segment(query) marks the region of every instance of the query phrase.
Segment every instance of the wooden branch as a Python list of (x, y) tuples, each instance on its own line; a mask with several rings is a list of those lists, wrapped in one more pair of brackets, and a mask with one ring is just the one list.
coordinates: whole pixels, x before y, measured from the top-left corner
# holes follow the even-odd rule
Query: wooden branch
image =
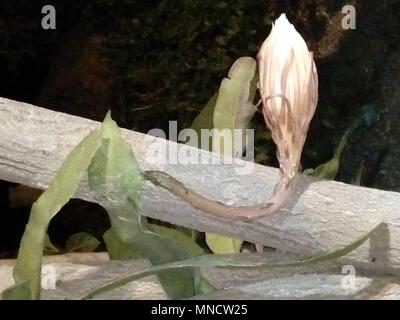
[[(218, 289), (215, 293), (195, 296), (190, 299), (221, 299), (225, 300), (234, 299), (238, 300), (249, 299), (368, 299), (400, 299), (400, 285), (396, 276), (371, 274), (360, 272), (350, 283), (347, 275), (341, 273), (339, 267), (333, 265), (308, 267), (307, 270), (301, 268), (255, 269), (202, 268), (203, 275)], [(42, 261), (49, 275), (52, 269), (57, 276), (55, 287), (51, 287), (42, 291), (42, 298), (49, 300), (61, 300), (78, 296), (123, 274), (127, 274), (147, 267), (149, 262), (142, 259), (137, 259), (125, 261), (110, 261), (107, 254), (101, 253), (70, 253), (61, 255), (45, 256)], [(117, 289), (106, 292), (94, 297), (94, 299), (120, 300), (163, 299), (169, 299), (155, 275), (131, 282)], [(0, 260), (0, 292), (12, 285), (14, 281), (12, 276), (15, 260)], [(284, 254), (277, 252), (268, 252), (271, 261), (289, 259)], [(258, 255), (252, 255), (242, 254), (243, 261), (256, 260)]]
[[(345, 261), (376, 270), (394, 271), (400, 267), (400, 193), (390, 192), (348, 185), (332, 181), (319, 181), (302, 175), (298, 180), (293, 194), (286, 206), (273, 215), (250, 223), (226, 221), (198, 211), (166, 191), (147, 182), (142, 187), (144, 215), (202, 231), (213, 231), (239, 237), (246, 240), (271, 246), (284, 251), (306, 256), (319, 254), (342, 247), (360, 237), (381, 222), (388, 223), (370, 241), (349, 255)], [(6, 180), (42, 189), (46, 187), (68, 153), (83, 137), (99, 124), (98, 122), (44, 109), (31, 105), (6, 99), (0, 97), (0, 178)], [(232, 165), (210, 164), (221, 162), (220, 156), (162, 139), (123, 129), (123, 136), (130, 144), (143, 170), (162, 170), (177, 178), (190, 188), (206, 196), (229, 204), (244, 205), (258, 204), (268, 199), (278, 178), (278, 169), (255, 165), (250, 175), (237, 175), (237, 169), (253, 164), (240, 161)], [(167, 145), (172, 156), (174, 152), (197, 151), (197, 159), (201, 159), (208, 164), (162, 164), (149, 155), (151, 150), (160, 150)], [(90, 201), (95, 201), (87, 188), (87, 184), (84, 180), (75, 196)]]

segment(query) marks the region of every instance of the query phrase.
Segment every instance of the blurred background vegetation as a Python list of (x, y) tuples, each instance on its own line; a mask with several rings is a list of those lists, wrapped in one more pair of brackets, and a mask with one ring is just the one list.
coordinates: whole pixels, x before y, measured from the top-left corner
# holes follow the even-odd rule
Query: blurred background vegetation
[[(75, 1), (71, 0), (33, 1), (16, 0), (2, 3), (0, 9), (0, 96), (30, 103), (43, 107), (101, 121), (109, 108), (120, 126), (143, 132), (153, 128), (168, 129), (168, 120), (178, 120), (179, 129), (188, 127), (207, 101), (218, 88), (220, 82), (233, 62), (241, 56), (256, 56), (259, 47), (270, 31), (272, 21), (284, 12), (302, 35), (315, 55), (320, 81), (320, 99), (303, 154), (302, 168), (313, 168), (331, 158), (338, 141), (352, 121), (358, 117), (363, 117), (362, 125), (352, 134), (341, 159), (338, 181), (350, 182), (361, 169), (361, 185), (389, 190), (400, 191), (400, 128), (397, 124), (400, 120), (400, 0), (302, 0), (298, 1), (264, 0), (146, 0), (121, 0)], [(50, 234), (57, 244), (63, 245), (67, 236), (75, 232), (86, 231), (101, 237), (110, 222), (96, 205), (75, 201), (66, 207), (50, 226)], [(0, 182), (0, 256), (11, 256), (17, 246), (26, 222), (29, 207), (10, 207), (9, 190), (14, 184)], [(276, 166), (274, 147), (260, 115), (254, 118), (253, 126), (256, 130), (256, 161), (262, 164)], [(57, 30), (43, 30), (41, 26), (41, 7), (46, 4), (54, 5), (57, 13)], [(343, 30), (341, 26), (342, 7), (350, 3), (357, 8), (356, 30)]]

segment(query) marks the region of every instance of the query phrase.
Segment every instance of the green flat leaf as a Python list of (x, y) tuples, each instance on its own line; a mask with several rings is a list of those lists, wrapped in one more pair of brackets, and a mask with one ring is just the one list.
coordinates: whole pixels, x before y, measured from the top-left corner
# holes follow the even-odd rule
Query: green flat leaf
[(191, 267), (213, 267), (258, 268), (300, 267), (334, 260), (350, 253), (359, 247), (376, 231), (386, 224), (381, 223), (364, 235), (355, 241), (344, 247), (320, 256), (297, 261), (279, 262), (269, 262), (271, 261), (261, 259), (255, 262), (247, 262), (242, 260), (239, 255), (228, 256), (215, 254), (198, 256), (175, 262), (157, 266), (148, 267), (138, 271), (133, 272), (99, 286), (80, 296), (76, 299), (87, 299), (92, 298), (97, 295), (119, 287), (135, 280), (170, 269), (175, 269)]
[(99, 241), (93, 236), (85, 232), (80, 232), (74, 234), (69, 237), (66, 243), (66, 248), (67, 252), (91, 252), (95, 251), (98, 246), (100, 245), (100, 241)]
[(206, 242), (209, 247), (212, 251), (213, 252), (217, 254), (230, 254), (239, 253), (242, 246), (243, 242), (242, 240), (230, 237), (209, 232), (207, 232), (206, 235)]
[[(248, 128), (251, 120), (257, 110), (253, 104), (256, 88), (257, 79), (256, 68), (256, 62), (253, 58), (247, 57), (241, 57), (235, 61), (228, 73), (228, 77), (223, 79), (220, 86), (213, 114), (213, 129), (222, 130), (220, 135), (213, 135), (213, 151), (225, 155), (235, 157), (241, 157), (246, 147), (246, 137), (243, 131), (243, 135), (234, 135), (234, 129), (240, 129), (244, 130)], [(239, 150), (236, 150), (239, 146), (243, 147)]]
[(333, 180), (336, 176), (339, 168), (340, 161), (336, 158), (332, 158), (332, 159), (325, 163), (320, 165), (316, 168), (313, 170), (305, 172), (305, 173), (310, 172), (309, 175), (323, 179)]
[(23, 281), (9, 288), (8, 288), (2, 292), (1, 297), (2, 300), (30, 300), (31, 298), (31, 294), (30, 281)]
[[(106, 118), (103, 125), (103, 141), (95, 156), (89, 168), (89, 187), (93, 190), (98, 201), (107, 211), (111, 222), (114, 241), (111, 247), (120, 246), (110, 254), (116, 259), (124, 258), (136, 251), (141, 256), (147, 258), (153, 266), (189, 257), (189, 253), (180, 245), (177, 234), (173, 239), (154, 233), (160, 231), (159, 227), (149, 225), (146, 219), (141, 217), (140, 187), (142, 182), (142, 177), (137, 163), (129, 145), (124, 142), (120, 134), (119, 128), (111, 118)], [(184, 298), (193, 296), (198, 288), (199, 276), (197, 271), (191, 268), (183, 270), (165, 270), (158, 274), (161, 283), (169, 296), (173, 298)], [(121, 244), (128, 244), (134, 251), (121, 250)], [(116, 245), (115, 236), (120, 240)]]
[(361, 185), (361, 181), (362, 175), (364, 168), (365, 167), (361, 164), (358, 168), (355, 175), (352, 179), (351, 182), (352, 185), (356, 185), (359, 186)]
[[(188, 235), (181, 230), (173, 229), (166, 227), (153, 224), (149, 224), (149, 228), (158, 235), (162, 237), (166, 237), (169, 241), (173, 240), (173, 242), (183, 248), (184, 253), (180, 256), (186, 258), (196, 256), (204, 254), (204, 250), (194, 241), (192, 237)], [(215, 288), (203, 277), (199, 268), (193, 268), (194, 290), (194, 294), (207, 294), (215, 291)]]
[(229, 71), (227, 77), (222, 80), (219, 90), (218, 95), (213, 114), (213, 128), (224, 129), (224, 128), (235, 129), (248, 128), (251, 119), (254, 115), (256, 111), (253, 104), (254, 99), (257, 87), (258, 76), (256, 72), (257, 63), (252, 57), (241, 57), (234, 62)]
[[(246, 149), (246, 137), (244, 130), (248, 128), (251, 120), (257, 110), (253, 104), (257, 86), (256, 62), (253, 58), (247, 57), (241, 57), (235, 61), (229, 71), (228, 76), (222, 80), (213, 112), (213, 128), (219, 130), (214, 133), (212, 140), (212, 151), (228, 156), (235, 157), (241, 157)], [(239, 253), (243, 242), (242, 240), (212, 233), (206, 232), (206, 243), (213, 252), (219, 254)], [(243, 130), (241, 135), (235, 134), (235, 129), (239, 129)]]
[(356, 129), (360, 122), (360, 119), (356, 119), (350, 126), (342, 137), (338, 146), (335, 151), (333, 158), (327, 162), (318, 166), (318, 167), (313, 170), (312, 169), (308, 169), (303, 172), (305, 174), (323, 179), (329, 179), (331, 180), (335, 178), (338, 172), (340, 163), (340, 158), (344, 148), (347, 143), (350, 136), (352, 132)]
[(142, 257), (137, 250), (136, 250), (128, 243), (122, 242), (112, 227), (104, 233), (103, 238), (105, 242), (108, 254), (111, 260), (130, 260), (140, 258)]
[[(201, 148), (202, 145), (201, 140), (201, 129), (207, 129), (211, 130), (213, 127), (213, 114), (218, 95), (216, 92), (210, 99), (193, 121), (191, 127), (191, 129), (195, 130), (199, 138), (198, 145), (194, 145), (193, 143), (187, 143), (190, 145), (197, 148)], [(212, 144), (212, 138), (213, 137), (209, 136), (208, 146), (211, 148)]]
[(141, 207), (139, 190), (142, 182), (141, 174), (138, 165), (129, 145), (124, 142), (120, 134), (120, 130), (111, 117), (107, 116), (103, 123), (103, 139), (100, 147), (96, 153), (88, 169), (89, 182), (89, 186), (91, 190), (95, 191), (95, 195), (100, 204), (106, 209), (110, 218), (112, 226), (120, 239), (125, 242), (129, 243), (136, 235), (139, 231), (139, 219)]
[(148, 224), (148, 228), (159, 236), (165, 238), (172, 239), (183, 248), (187, 256), (195, 256), (203, 254), (204, 250), (188, 235), (178, 229), (174, 229), (154, 224)]
[(53, 255), (59, 253), (58, 247), (57, 249), (51, 242), (49, 237), (47, 233), (46, 232), (45, 239), (43, 254), (46, 255)]
[(99, 147), (101, 140), (101, 129), (96, 129), (87, 136), (71, 151), (50, 183), (48, 189), (44, 191), (32, 207), (28, 223), (26, 226), (20, 245), (17, 261), (14, 270), (14, 278), (17, 284), (24, 282), (29, 281), (31, 285), (31, 299), (40, 299), (40, 286), (41, 264), (47, 229), (50, 221), (61, 208), (67, 203), (74, 193), (93, 156)]

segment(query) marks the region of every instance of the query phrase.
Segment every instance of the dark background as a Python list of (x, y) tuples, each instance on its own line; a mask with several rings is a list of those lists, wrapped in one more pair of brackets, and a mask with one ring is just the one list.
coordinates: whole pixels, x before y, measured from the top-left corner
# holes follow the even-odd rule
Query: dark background
[[(122, 0), (74, 1), (70, 0), (34, 1), (14, 0), (0, 3), (0, 96), (30, 103), (43, 107), (102, 121), (109, 108), (120, 126), (143, 132), (153, 128), (168, 129), (168, 120), (177, 120), (181, 129), (189, 126), (206, 102), (218, 88), (220, 82), (233, 62), (241, 56), (256, 56), (259, 47), (270, 31), (272, 21), (284, 12), (302, 35), (315, 55), (319, 76), (320, 96), (316, 114), (312, 122), (302, 160), (302, 168), (313, 168), (330, 159), (340, 138), (355, 118), (362, 117), (362, 123), (351, 136), (342, 156), (337, 180), (349, 183), (361, 169), (361, 185), (388, 190), (400, 191), (400, 129), (398, 125), (400, 118), (400, 0), (317, 1), (213, 0)], [(49, 232), (55, 243), (62, 247), (67, 236), (78, 231), (88, 231), (100, 239), (109, 222), (103, 212), (95, 205), (73, 200), (52, 222)], [(15, 185), (2, 181), (0, 185), (0, 257), (13, 256), (26, 222), (30, 207), (11, 208), (8, 200), (10, 187)], [(274, 147), (266, 131), (262, 118), (259, 114), (252, 123), (256, 131), (256, 162), (276, 166)], [(57, 9), (57, 30), (42, 30), (41, 25), (41, 7), (49, 3)], [(346, 4), (356, 5), (357, 23), (355, 31), (341, 29), (342, 7)]]

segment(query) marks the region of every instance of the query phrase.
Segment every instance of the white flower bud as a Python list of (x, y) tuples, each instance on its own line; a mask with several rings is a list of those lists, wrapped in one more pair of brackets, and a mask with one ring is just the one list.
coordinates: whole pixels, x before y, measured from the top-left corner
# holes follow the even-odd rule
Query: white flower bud
[(278, 148), (277, 153), (283, 177), (283, 185), (287, 185), (299, 169), (301, 155), (310, 122), (314, 114), (318, 98), (318, 77), (312, 53), (308, 49), (304, 40), (291, 23), (287, 19), (283, 13), (275, 22), (270, 34), (263, 44), (257, 56), (260, 76), (259, 87), (263, 105), (263, 114), (266, 122), (271, 131), (272, 137)]

